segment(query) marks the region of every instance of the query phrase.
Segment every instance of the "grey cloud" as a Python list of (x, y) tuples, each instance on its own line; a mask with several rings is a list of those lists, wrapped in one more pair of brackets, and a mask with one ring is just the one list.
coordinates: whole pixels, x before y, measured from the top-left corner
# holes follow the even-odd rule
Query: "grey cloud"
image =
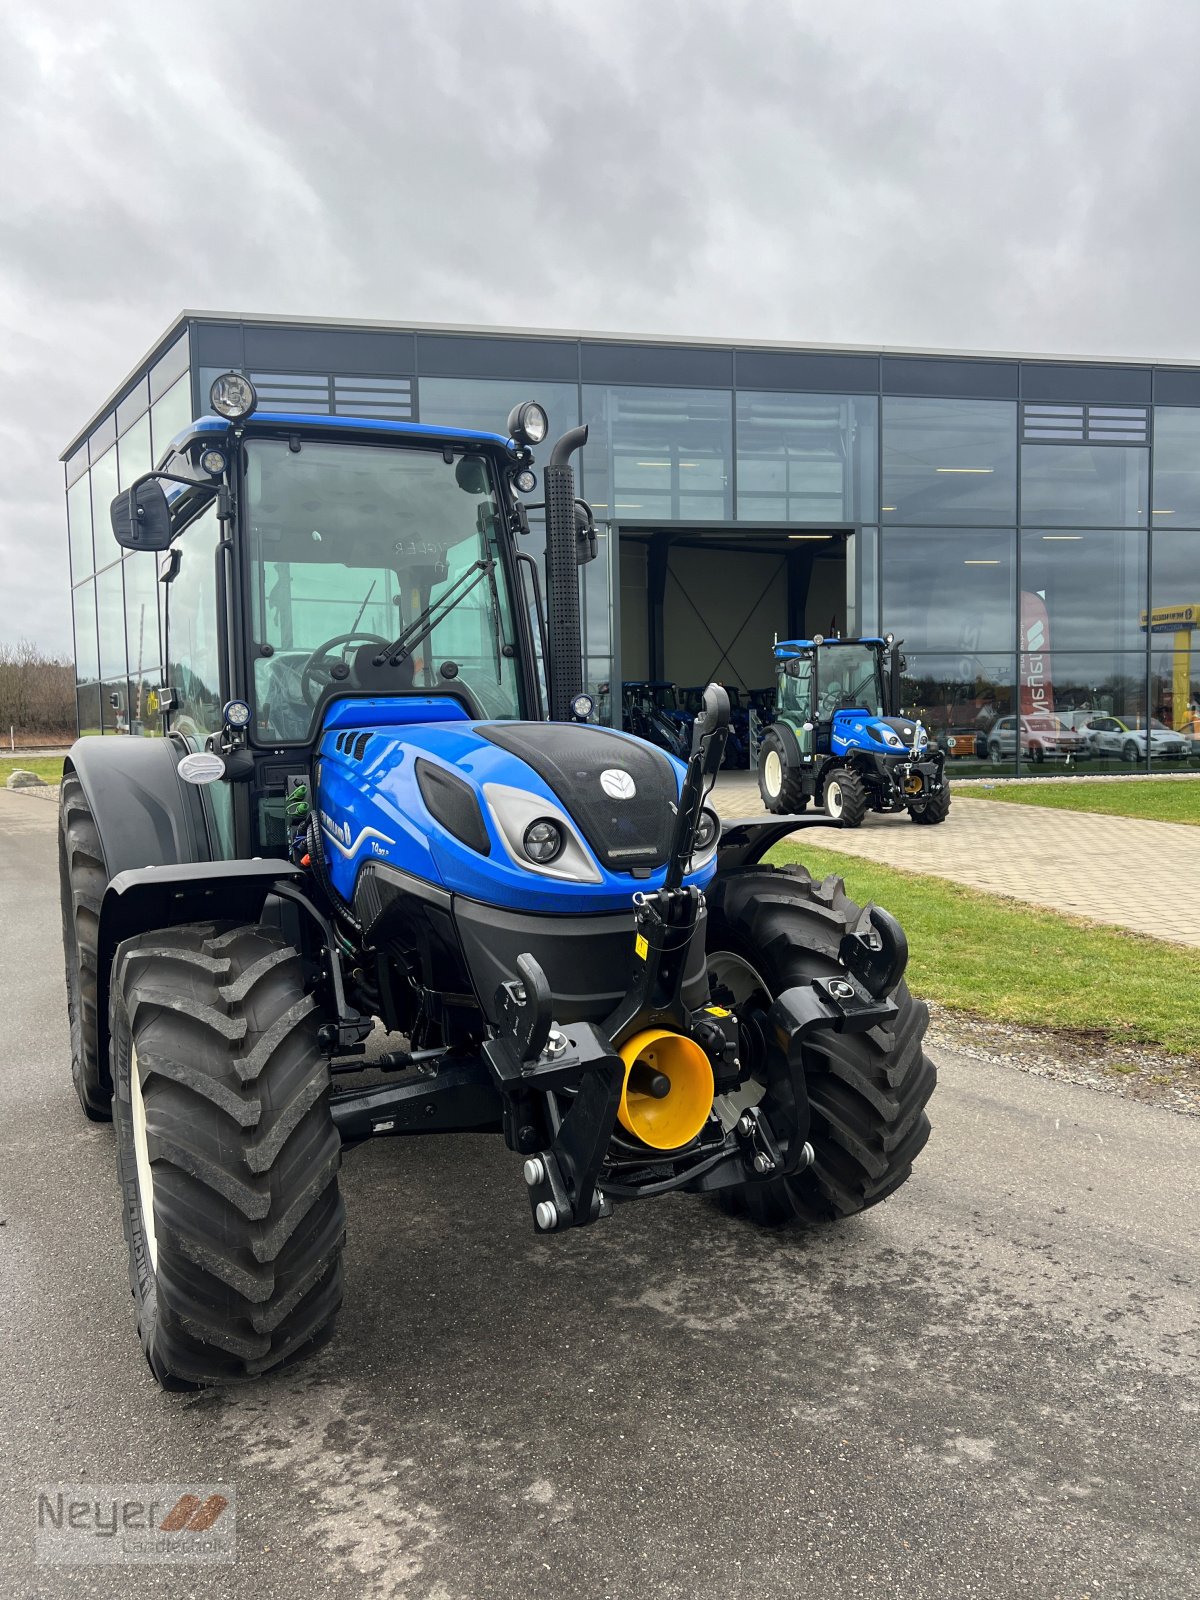
[(1193, 111), (1200, 10), (1155, 0), (862, 3), (834, 6), (674, 0), (527, 3), (269, 0), (206, 17), (175, 1), (111, 0), (107, 7), (44, 0), (0, 19), (0, 371), (0, 634), (65, 648), (69, 636), (59, 448), (181, 307), (576, 327), (744, 337), (1172, 357), (1195, 356), (1198, 150)]

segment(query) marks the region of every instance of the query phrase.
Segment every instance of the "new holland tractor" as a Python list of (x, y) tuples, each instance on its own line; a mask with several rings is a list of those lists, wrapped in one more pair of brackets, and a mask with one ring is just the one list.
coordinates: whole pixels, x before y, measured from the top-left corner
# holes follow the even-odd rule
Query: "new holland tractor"
[(768, 812), (800, 813), (815, 799), (829, 819), (845, 829), (860, 826), (867, 812), (907, 812), (913, 822), (930, 826), (945, 821), (950, 809), (950, 785), (944, 774), (944, 754), (933, 746), (919, 720), (904, 716), (899, 708), (900, 650), (893, 638), (824, 638), (818, 634), (813, 639), (776, 642), (774, 648), (777, 676), (777, 714), (761, 740), (758, 769), (760, 794)]
[(894, 1193), (926, 1141), (934, 1068), (922, 1051), (928, 1011), (905, 988), (906, 941), (891, 914), (851, 903), (839, 881), (762, 865), (763, 853), (802, 818), (722, 826), (705, 800), (722, 757), (729, 705), (711, 686), (686, 761), (594, 722), (582, 686), (577, 564), (594, 554), (594, 522), (575, 492), (570, 457), (587, 435), (577, 427), (552, 446), (544, 470), (547, 608), (533, 560), (519, 548), (547, 417), (535, 402), (516, 407), (504, 433), (258, 410), (251, 382), (234, 372), (214, 382), (209, 413), (184, 430), (161, 465), (113, 501), (116, 542), (157, 562), (165, 598), (167, 670), (151, 701), (161, 736), (79, 740), (65, 764), (61, 804), (61, 888), (73, 1079), (85, 1113), (115, 1123), (122, 1214), (139, 1338), (156, 1379), (168, 1389), (245, 1380), (314, 1350), (329, 1337), (341, 1299), (345, 1217), (338, 1179), (343, 1150), (370, 1139), (470, 1131), (501, 1134), (536, 1232), (547, 1237), (608, 1218), (624, 1205), (677, 1191), (716, 1198), (760, 1224), (847, 1218)]

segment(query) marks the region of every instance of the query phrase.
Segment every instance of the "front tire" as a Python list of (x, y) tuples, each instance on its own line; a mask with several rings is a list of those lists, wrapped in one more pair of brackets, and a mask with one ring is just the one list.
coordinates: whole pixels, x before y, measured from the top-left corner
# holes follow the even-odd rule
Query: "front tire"
[(118, 1167), (138, 1331), (150, 1368), (163, 1388), (176, 1389), (248, 1379), (312, 1351), (329, 1337), (342, 1296), (341, 1252), (346, 1223), (337, 1183), (341, 1143), (329, 1111), (329, 1066), (317, 1043), (318, 1014), (295, 949), (268, 927), (205, 924), (171, 928), (129, 940), (116, 953), (111, 1008), (112, 1062)]
[(60, 793), (59, 857), (60, 893), (72, 1078), (82, 1109), (90, 1121), (107, 1121), (111, 1119), (112, 1083), (107, 1067), (99, 1058), (97, 1010), (98, 974), (98, 933), (101, 904), (108, 882), (99, 833), (80, 781), (73, 771), (64, 772)]
[(951, 797), (948, 783), (943, 783), (942, 789), (933, 792), (923, 801), (909, 807), (909, 817), (915, 824), (928, 825), (936, 825), (945, 821), (949, 813), (951, 802)]
[[(900, 1009), (890, 1026), (855, 1035), (823, 1030), (812, 1036), (803, 1056), (810, 1106), (813, 1165), (795, 1177), (750, 1183), (721, 1193), (727, 1210), (744, 1210), (758, 1223), (775, 1224), (797, 1218), (811, 1223), (841, 1220), (881, 1202), (904, 1184), (931, 1131), (925, 1108), (936, 1084), (936, 1069), (921, 1047), (929, 1018), (925, 1003), (913, 999), (902, 980), (891, 996)], [(719, 874), (708, 892), (709, 974), (715, 998), (736, 1006), (745, 1033), (754, 1016), (789, 987), (845, 972), (838, 958), (840, 940), (862, 915), (836, 876), (817, 883), (802, 866), (775, 869), (758, 866)]]
[(1133, 764), (1139, 761), (1141, 754), (1138, 747), (1134, 741), (1127, 741), (1124, 746), (1122, 752), (1122, 759), (1127, 763)]
[(848, 829), (860, 826), (867, 812), (869, 801), (867, 790), (861, 778), (849, 768), (838, 768), (826, 778), (823, 789), (823, 805), (827, 815), (842, 827)]
[(807, 806), (808, 798), (804, 791), (803, 777), (788, 760), (788, 750), (782, 735), (771, 727), (764, 734), (759, 749), (758, 781), (762, 802), (767, 810), (775, 814), (790, 814), (800, 812)]

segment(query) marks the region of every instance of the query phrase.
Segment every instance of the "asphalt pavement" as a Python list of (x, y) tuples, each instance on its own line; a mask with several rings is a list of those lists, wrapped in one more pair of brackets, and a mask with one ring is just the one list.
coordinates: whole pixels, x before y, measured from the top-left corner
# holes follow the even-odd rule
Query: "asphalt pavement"
[[(0, 999), (5, 1020), (0, 1078), (0, 1594), (6, 1596), (246, 1594), (262, 1600), (394, 1596), (409, 1600), (628, 1600), (1036, 1597), (1040, 1600), (1192, 1600), (1200, 1591), (1197, 1509), (1200, 1121), (940, 1051), (933, 1138), (908, 1185), (881, 1208), (834, 1230), (762, 1232), (691, 1199), (645, 1202), (573, 1237), (535, 1239), (517, 1163), (497, 1139), (449, 1138), (375, 1144), (350, 1153), (342, 1175), (350, 1219), (346, 1302), (335, 1342), (305, 1367), (240, 1390), (168, 1397), (154, 1386), (134, 1335), (118, 1213), (111, 1130), (84, 1121), (69, 1083), (51, 806), (0, 792)], [(46, 1484), (216, 1481), (236, 1487), (238, 1554), (232, 1567), (60, 1567), (33, 1562), (36, 1492)]]

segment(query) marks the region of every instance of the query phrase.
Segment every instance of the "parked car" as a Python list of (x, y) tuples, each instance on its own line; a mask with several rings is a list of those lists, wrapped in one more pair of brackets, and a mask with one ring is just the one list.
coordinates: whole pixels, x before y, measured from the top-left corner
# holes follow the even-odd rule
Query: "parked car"
[(1046, 713), (1036, 713), (1027, 717), (1008, 716), (997, 719), (988, 733), (988, 754), (994, 765), (1016, 755), (1019, 723), (1020, 754), (1036, 764), (1044, 760), (1086, 755), (1091, 750), (1084, 734), (1057, 716)]
[[(1146, 719), (1139, 717), (1121, 717), (1094, 712), (1078, 728), (1094, 752), (1115, 755), (1127, 762), (1145, 761), (1147, 748), (1147, 734)], [(1155, 719), (1150, 719), (1149, 730), (1150, 754), (1156, 758), (1183, 760), (1192, 754), (1192, 740)]]

